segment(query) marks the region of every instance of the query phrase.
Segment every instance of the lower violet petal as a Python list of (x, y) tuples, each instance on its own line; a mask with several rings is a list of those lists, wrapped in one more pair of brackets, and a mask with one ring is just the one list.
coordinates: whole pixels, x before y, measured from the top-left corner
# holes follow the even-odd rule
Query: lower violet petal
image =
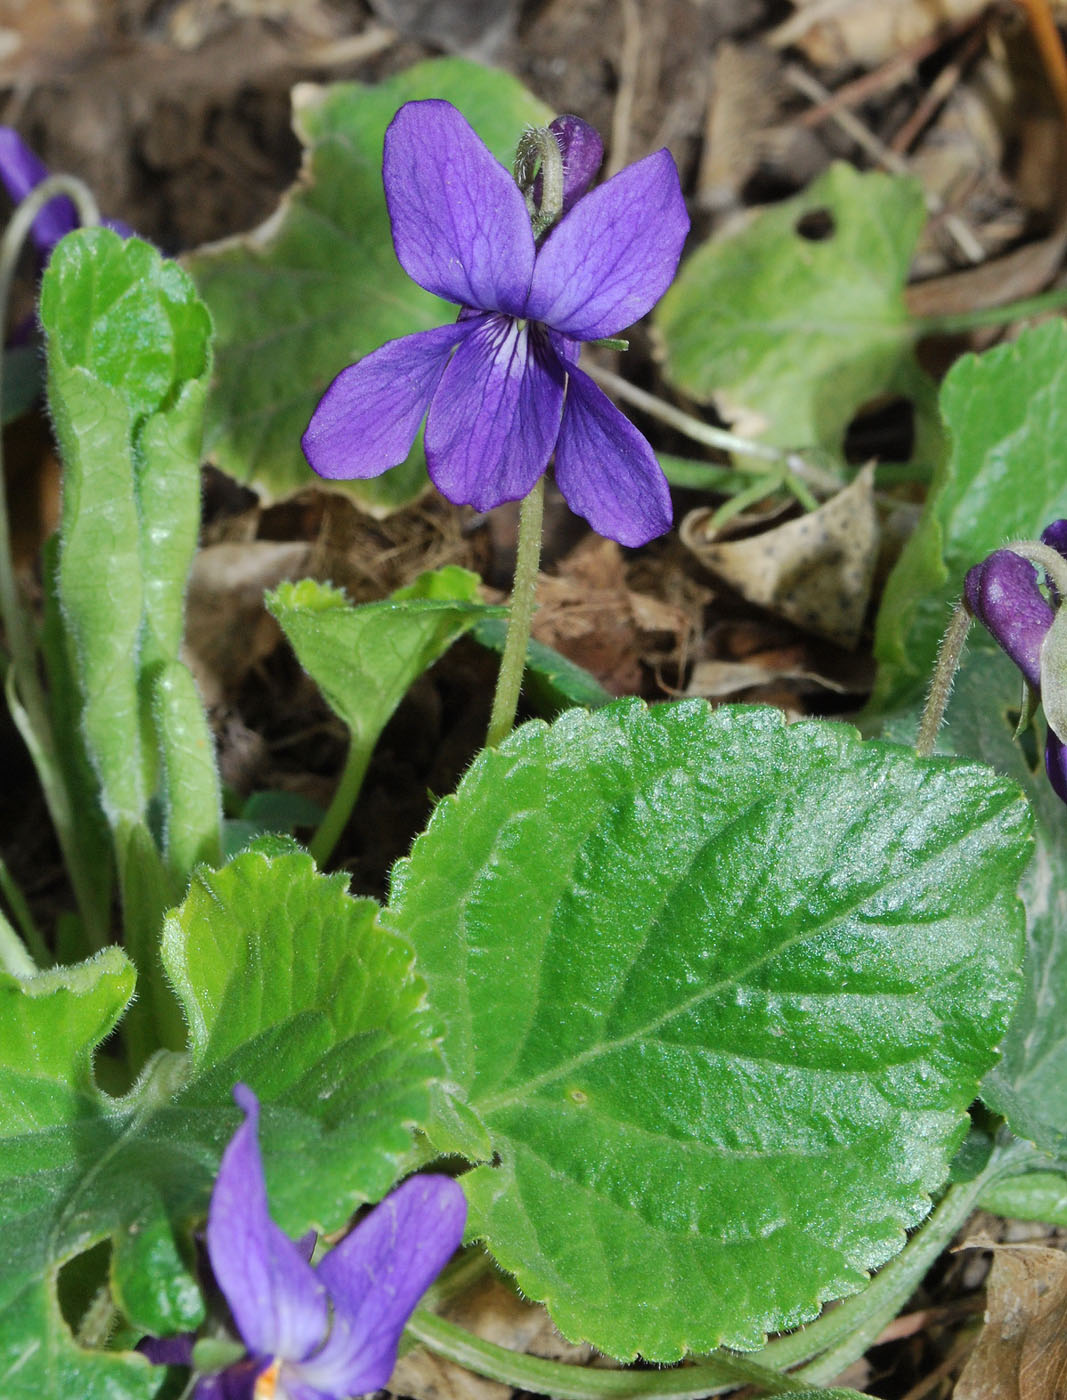
[(668, 485), (648, 442), (582, 370), (571, 367), (563, 418), (556, 449), (555, 478), (571, 510), (585, 518), (596, 532), (629, 547), (639, 546), (666, 532), (672, 524), (672, 507)]
[(206, 1233), (208, 1253), (213, 1273), (225, 1297), (243, 1342), (254, 1355), (299, 1360), (316, 1349), (326, 1335), (329, 1317), (326, 1290), (298, 1248), (270, 1219), (258, 1142), (258, 1100), (249, 1088), (238, 1084), (233, 1094), (246, 1117), (224, 1152), (210, 1204)]
[(294, 1396), (302, 1396), (301, 1384), (328, 1395), (357, 1395), (385, 1386), (394, 1367), (400, 1335), (417, 1303), (461, 1242), (466, 1216), (466, 1199), (460, 1186), (451, 1178), (426, 1173), (408, 1179), (372, 1211), (319, 1263), (318, 1274), (328, 1287), (333, 1304), (333, 1327), (323, 1350), (303, 1364), (284, 1368), (284, 1380)]
[(561, 366), (542, 329), (496, 314), (462, 324), (474, 328), (447, 366), (429, 410), (425, 439), (428, 474), (442, 494), (455, 504), (468, 504), (483, 511), (527, 495), (546, 467), (558, 432), (565, 380)]
[(404, 461), (411, 449), (420, 424), (454, 348), (474, 330), (474, 320), (416, 333), (389, 343), (342, 371), (333, 381), (319, 403), (301, 441), (307, 461), (319, 475), (331, 478), (372, 478)]

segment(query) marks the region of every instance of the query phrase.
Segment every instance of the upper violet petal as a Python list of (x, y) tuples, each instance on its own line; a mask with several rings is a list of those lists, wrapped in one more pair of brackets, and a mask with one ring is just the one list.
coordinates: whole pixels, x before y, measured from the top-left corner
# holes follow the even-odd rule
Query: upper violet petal
[(640, 545), (666, 532), (672, 524), (672, 506), (668, 484), (648, 442), (584, 372), (570, 366), (566, 401), (556, 449), (555, 474), (557, 483), (571, 509), (586, 519), (596, 532), (630, 548)]
[(391, 123), (385, 135), (383, 166), (384, 184), (397, 257), (407, 273), (422, 287), (459, 305), (519, 315), (525, 301), (534, 265), (534, 242), (525, 202), (511, 175), (495, 158), (456, 108), (441, 99), (405, 103)]
[(327, 1285), (334, 1305), (332, 1332), (322, 1350), (303, 1364), (283, 1367), (282, 1378), (295, 1397), (302, 1394), (297, 1385), (307, 1385), (327, 1396), (359, 1395), (385, 1386), (394, 1367), (400, 1335), (417, 1303), (462, 1240), (467, 1204), (461, 1186), (449, 1177), (425, 1174), (409, 1178), (361, 1221), (318, 1265), (318, 1274)]
[(443, 376), (428, 413), (425, 437), (426, 458), (430, 477), (440, 492), (455, 504), (469, 504), (483, 511), (527, 495), (547, 465), (559, 429), (565, 374), (542, 329), (501, 316), (487, 316), (480, 322), (455, 353)]
[(329, 1314), (325, 1288), (296, 1246), (270, 1219), (257, 1134), (259, 1106), (253, 1091), (240, 1084), (234, 1088), (234, 1098), (246, 1116), (224, 1152), (210, 1204), (206, 1233), (208, 1254), (215, 1277), (225, 1297), (242, 1340), (254, 1355), (299, 1360), (320, 1346), (326, 1334)]
[(644, 316), (664, 293), (675, 275), (689, 224), (675, 163), (665, 148), (628, 167), (579, 200), (548, 235), (538, 253), (525, 315), (581, 341), (613, 336)]
[(301, 440), (307, 461), (319, 475), (329, 478), (374, 477), (405, 460), (454, 348), (474, 327), (470, 321), (416, 333), (390, 342), (339, 373), (321, 399)]
[(1037, 689), (1040, 685), (1040, 656), (1042, 643), (1054, 616), (1054, 609), (1041, 592), (1034, 565), (1009, 549), (999, 549), (969, 571), (965, 579), (964, 594), (969, 610), (982, 622), (1002, 648), (1021, 670), (1029, 683)]
[[(48, 169), (12, 127), (0, 126), (0, 180), (12, 201), (17, 204), (49, 175)], [(61, 238), (78, 226), (79, 220), (73, 202), (65, 196), (58, 196), (45, 204), (34, 219), (31, 228), (31, 235), (42, 256), (49, 254)]]

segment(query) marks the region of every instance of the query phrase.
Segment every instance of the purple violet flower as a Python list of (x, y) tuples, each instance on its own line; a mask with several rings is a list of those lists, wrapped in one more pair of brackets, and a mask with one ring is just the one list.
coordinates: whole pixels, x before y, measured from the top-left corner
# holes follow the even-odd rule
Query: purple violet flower
[[(1042, 592), (1034, 564), (1011, 549), (999, 549), (969, 571), (965, 579), (964, 598), (968, 611), (981, 622), (1020, 670), (1031, 689), (1040, 695), (1042, 646), (1056, 614), (1057, 595), (1051, 585), (1052, 602)], [(1050, 784), (1058, 796), (1067, 804), (1067, 748), (1051, 726), (1047, 725), (1045, 764)], [(1042, 535), (1040, 540), (1067, 558), (1067, 521), (1052, 522)]]
[[(17, 205), (51, 173), (13, 128), (0, 125), (0, 180), (12, 202)], [(79, 226), (79, 218), (74, 204), (67, 196), (59, 195), (44, 205), (32, 223), (31, 234), (41, 263), (46, 262), (57, 243), (68, 233)], [(134, 231), (121, 220), (104, 220), (104, 224), (127, 238)]]
[(633, 547), (666, 532), (672, 521), (669, 488), (648, 442), (577, 366), (580, 342), (611, 338), (649, 312), (674, 277), (689, 224), (673, 159), (663, 148), (579, 198), (600, 163), (600, 137), (576, 117), (557, 118), (552, 129), (563, 154), (565, 214), (537, 243), (523, 193), (457, 110), (444, 100), (407, 102), (385, 132), (383, 175), (396, 255), (407, 273), (423, 288), (461, 307), (457, 322), (392, 341), (341, 372), (326, 391), (302, 439), (313, 470), (326, 477), (373, 477), (404, 460), (426, 415), (425, 449), (430, 478), (448, 500), (486, 510), (528, 494), (555, 452), (555, 478), (570, 507), (601, 534)]
[[(238, 1083), (233, 1094), (246, 1119), (225, 1149), (210, 1204), (206, 1234), (209, 1262), (249, 1355), (223, 1371), (197, 1379), (192, 1400), (340, 1400), (384, 1387), (394, 1367), (400, 1335), (419, 1300), (461, 1241), (467, 1204), (461, 1188), (449, 1177), (425, 1174), (409, 1178), (365, 1216), (314, 1268), (309, 1261), (315, 1236), (294, 1243), (270, 1218), (258, 1139), (259, 1101), (248, 1087)], [(192, 1336), (146, 1340), (140, 1347), (150, 1360), (165, 1364), (192, 1364)]]

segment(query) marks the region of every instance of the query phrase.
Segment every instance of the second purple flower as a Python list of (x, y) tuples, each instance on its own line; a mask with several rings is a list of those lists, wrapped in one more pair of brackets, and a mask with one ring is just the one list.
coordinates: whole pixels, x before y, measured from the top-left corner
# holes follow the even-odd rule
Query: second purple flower
[(673, 159), (665, 149), (656, 152), (579, 198), (599, 164), (600, 140), (588, 125), (566, 117), (553, 124), (564, 158), (565, 214), (538, 244), (522, 192), (457, 110), (440, 99), (406, 103), (386, 131), (382, 172), (397, 258), (416, 283), (462, 308), (457, 322), (392, 341), (340, 373), (325, 393), (303, 438), (304, 454), (320, 476), (374, 477), (404, 460), (426, 415), (425, 451), (430, 478), (447, 499), (483, 510), (527, 495), (555, 453), (555, 478), (569, 505), (600, 534), (632, 547), (669, 529), (672, 508), (667, 484), (648, 442), (577, 366), (579, 343), (613, 337), (649, 312), (673, 280), (689, 224)]

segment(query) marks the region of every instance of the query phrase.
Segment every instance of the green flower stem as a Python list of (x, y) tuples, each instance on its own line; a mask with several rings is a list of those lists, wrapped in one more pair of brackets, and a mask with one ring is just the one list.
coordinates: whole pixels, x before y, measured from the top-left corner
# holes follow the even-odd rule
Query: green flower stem
[(781, 1394), (811, 1389), (810, 1384), (781, 1374), (732, 1351), (717, 1353), (713, 1362), (662, 1370), (615, 1370), (573, 1365), (520, 1354), (476, 1337), (460, 1327), (421, 1308), (410, 1319), (407, 1331), (432, 1351), (483, 1376), (517, 1388), (563, 1400), (628, 1400), (629, 1396), (645, 1400), (697, 1400), (748, 1383), (770, 1393)]
[(933, 753), (938, 731), (942, 722), (971, 622), (970, 616), (961, 602), (955, 609), (940, 646), (926, 702), (921, 719), (916, 744), (916, 752), (921, 757), (928, 757)]
[(915, 318), (912, 324), (913, 334), (918, 338), (934, 335), (946, 335), (961, 334), (973, 329), (996, 327), (1064, 308), (1067, 304), (1067, 286), (1060, 286), (1038, 295), (1000, 306), (976, 309), (968, 312)]
[(353, 732), (350, 736), (349, 748), (346, 762), (329, 807), (309, 845), (309, 852), (321, 870), (327, 863), (348, 821), (362, 786), (375, 745), (364, 742)]
[[(5, 493), (0, 489), (0, 620), (3, 624), (11, 661), (6, 685), (12, 716), (33, 758), (79, 908), (88, 943), (93, 950), (102, 947), (108, 938), (107, 911), (99, 908), (95, 895), (96, 883), (87, 870), (77, 838), (76, 816), (60, 761), (48, 707), (37, 668), (37, 647), (30, 621), (20, 599), (13, 563)], [(40, 209), (58, 194), (72, 199), (84, 226), (99, 224), (99, 212), (90, 190), (78, 179), (65, 175), (53, 175), (37, 186), (17, 207), (0, 240), (0, 328), (6, 324), (10, 288), (21, 248)], [(3, 396), (3, 359), (0, 355), (0, 404)], [(0, 448), (0, 482), (3, 478), (3, 462)]]
[(715, 427), (631, 384), (620, 376), (596, 366), (589, 366), (588, 373), (609, 393), (671, 426), (692, 440), (716, 449), (760, 459), (782, 465), (798, 479), (819, 494), (829, 496), (840, 490), (843, 483), (837, 476), (806, 461), (801, 454), (742, 437), (727, 430)]
[(487, 749), (496, 747), (512, 729), (517, 709), (536, 598), (536, 584), (541, 548), (544, 493), (543, 475), (521, 504), (515, 574), (505, 645), (492, 706), (486, 744)]

